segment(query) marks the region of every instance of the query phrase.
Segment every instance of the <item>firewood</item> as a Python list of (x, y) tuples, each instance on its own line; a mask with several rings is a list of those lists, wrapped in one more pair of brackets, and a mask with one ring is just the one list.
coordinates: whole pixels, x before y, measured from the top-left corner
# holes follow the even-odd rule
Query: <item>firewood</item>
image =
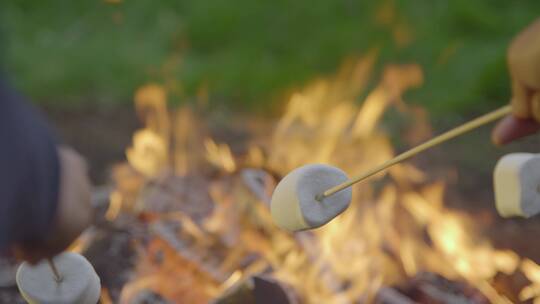
[(413, 301), (408, 297), (396, 289), (395, 289), (391, 287), (381, 287), (378, 291), (376, 297), (376, 303), (381, 304), (414, 304), (415, 302)]
[(400, 290), (414, 301), (414, 303), (438, 304), (457, 303), (482, 304), (487, 304), (491, 302), (479, 290), (464, 282), (451, 280), (434, 273), (424, 272), (418, 274), (404, 286)]
[(234, 304), (238, 303), (253, 304), (274, 304), (278, 303), (283, 304), (298, 304), (298, 300), (287, 285), (282, 283), (275, 279), (265, 276), (253, 276), (233, 286), (221, 296), (212, 302), (212, 304)]

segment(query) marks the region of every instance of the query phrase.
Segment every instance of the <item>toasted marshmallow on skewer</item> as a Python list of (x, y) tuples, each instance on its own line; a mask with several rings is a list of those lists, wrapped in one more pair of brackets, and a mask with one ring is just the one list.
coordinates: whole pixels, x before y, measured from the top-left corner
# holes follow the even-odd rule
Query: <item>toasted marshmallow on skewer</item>
[(530, 217), (540, 212), (540, 154), (520, 153), (513, 153), (505, 156), (500, 159), (495, 168), (494, 176), (494, 180), (496, 207), (500, 215), (504, 217), (520, 216), (523, 217)]
[(285, 229), (293, 231), (317, 228), (327, 223), (345, 210), (350, 205), (352, 194), (352, 189), (348, 188), (332, 195), (319, 200), (316, 198), (326, 190), (332, 187), (348, 180), (347, 175), (341, 170), (332, 166), (317, 164), (313, 164), (300, 167), (294, 170), (284, 177), (275, 188), (271, 201), (271, 211), (272, 217), (278, 226)]
[(22, 263), (17, 272), (16, 279), (19, 290), (27, 302), (31, 304), (95, 304), (99, 301), (101, 287), (100, 280), (91, 264), (82, 256), (75, 253), (65, 252), (53, 258), (53, 262), (58, 270), (61, 279), (57, 281), (53, 272), (45, 260), (33, 266), (27, 263)]

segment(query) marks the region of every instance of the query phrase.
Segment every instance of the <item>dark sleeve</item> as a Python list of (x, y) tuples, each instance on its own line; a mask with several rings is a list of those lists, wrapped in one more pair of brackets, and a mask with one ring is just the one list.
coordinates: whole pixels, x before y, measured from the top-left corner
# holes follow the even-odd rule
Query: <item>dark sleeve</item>
[(51, 131), (42, 117), (21, 97), (12, 90), (0, 79), (0, 249), (4, 249), (12, 243), (22, 241), (38, 241), (45, 238), (50, 228), (56, 209), (59, 184), (59, 164), (55, 141)]

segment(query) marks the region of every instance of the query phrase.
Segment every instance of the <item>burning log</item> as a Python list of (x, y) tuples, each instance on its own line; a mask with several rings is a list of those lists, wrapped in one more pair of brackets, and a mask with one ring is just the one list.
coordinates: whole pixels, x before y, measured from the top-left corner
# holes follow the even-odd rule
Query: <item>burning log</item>
[(490, 303), (489, 299), (485, 296), (477, 289), (463, 282), (453, 281), (447, 279), (439, 275), (432, 273), (422, 272), (424, 273), (420, 273), (402, 287), (403, 293), (411, 298), (416, 303), (436, 304), (459, 303), (482, 304), (486, 304)]
[(142, 290), (139, 294), (137, 294), (131, 302), (130, 304), (173, 304), (169, 301), (168, 301), (159, 295), (151, 291), (146, 290)]
[(416, 302), (410, 299), (410, 298), (403, 294), (399, 291), (398, 290), (391, 287), (381, 287), (378, 291), (376, 297), (375, 302), (379, 304), (412, 304), (416, 303)]
[(200, 271), (208, 275), (216, 281), (221, 282), (227, 280), (227, 274), (220, 271), (219, 267), (220, 261), (212, 258), (208, 256), (209, 252), (201, 251), (197, 251), (196, 247), (192, 246), (184, 240), (177, 237), (176, 233), (163, 223), (159, 222), (151, 225), (151, 230), (164, 240), (184, 258), (195, 265), (197, 265)]
[(217, 299), (211, 302), (213, 304), (234, 304), (238, 303), (249, 304), (273, 304), (277, 303), (284, 304), (295, 304), (299, 303), (297, 298), (292, 291), (291, 287), (275, 279), (265, 276), (253, 276), (233, 286)]
[(159, 238), (154, 238), (146, 245), (139, 258), (139, 262), (136, 267), (133, 280), (124, 285), (118, 303), (130, 303), (139, 296), (142, 291), (154, 292), (163, 298), (174, 303), (207, 303), (210, 298), (209, 292), (216, 289), (218, 284), (215, 280), (206, 273), (202, 271), (200, 267), (191, 261), (186, 259), (166, 242)]
[(243, 179), (245, 184), (248, 188), (255, 196), (259, 200), (269, 207), (271, 200), (271, 194), (275, 187), (275, 181), (273, 177), (264, 170), (250, 169), (244, 169), (241, 173)]

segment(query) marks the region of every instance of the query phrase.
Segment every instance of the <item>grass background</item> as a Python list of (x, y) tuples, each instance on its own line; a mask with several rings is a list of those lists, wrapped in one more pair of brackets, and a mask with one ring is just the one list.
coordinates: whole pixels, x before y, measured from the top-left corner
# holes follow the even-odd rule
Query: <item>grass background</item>
[(0, 4), (2, 65), (5, 72), (21, 90), (38, 102), (60, 107), (84, 104), (101, 105), (130, 103), (134, 89), (148, 81), (160, 81), (173, 87), (174, 102), (183, 102), (203, 88), (209, 90), (211, 102), (233, 108), (260, 111), (269, 109), (276, 96), (289, 89), (304, 84), (315, 76), (334, 72), (345, 57), (359, 55), (375, 47), (380, 50), (378, 70), (388, 63), (420, 63), (425, 72), (425, 86), (410, 93), (409, 100), (425, 105), (434, 116), (459, 115), (494, 107), (507, 101), (509, 89), (505, 60), (505, 49), (513, 36), (540, 15), (540, 0), (506, 1), (502, 0), (402, 1), (319, 0), (273, 1), (236, 0), (156, 1), (126, 0), (118, 2), (92, 1), (29, 0), (23, 1), (7, 0)]

